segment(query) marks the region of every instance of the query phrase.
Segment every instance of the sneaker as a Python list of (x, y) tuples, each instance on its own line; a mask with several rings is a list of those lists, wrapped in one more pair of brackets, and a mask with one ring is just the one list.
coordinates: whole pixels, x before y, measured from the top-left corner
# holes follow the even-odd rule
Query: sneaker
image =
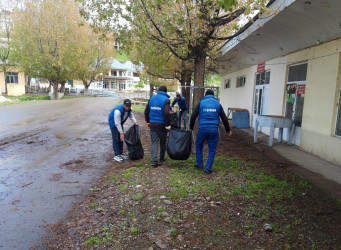
[(157, 162), (152, 162), (151, 166), (155, 168), (161, 165)]
[(211, 170), (207, 171), (205, 170), (204, 174), (210, 174), (214, 171)]
[(114, 160), (118, 162), (123, 162), (123, 158), (122, 160), (121, 156), (116, 156), (115, 155)]
[(199, 169), (203, 169), (203, 167), (198, 165), (194, 165), (195, 168)]
[(164, 158), (160, 159), (159, 162), (161, 163), (166, 161), (166, 160), (165, 156)]
[(120, 157), (124, 160), (128, 160), (130, 158), (124, 154), (121, 154)]

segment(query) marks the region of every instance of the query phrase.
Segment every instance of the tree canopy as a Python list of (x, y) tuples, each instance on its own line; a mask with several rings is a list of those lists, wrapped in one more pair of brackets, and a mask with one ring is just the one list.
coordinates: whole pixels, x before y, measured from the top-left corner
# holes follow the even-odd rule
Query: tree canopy
[[(86, 13), (97, 13), (97, 16), (91, 18), (99, 25), (105, 25), (109, 29), (114, 26), (121, 35), (125, 35), (128, 31), (132, 31), (131, 36), (136, 40), (143, 42), (147, 44), (152, 41), (160, 45), (161, 50), (166, 47), (168, 51), (177, 58), (184, 61), (193, 60), (194, 66), (194, 82), (196, 86), (203, 87), (204, 83), (205, 67), (207, 58), (216, 58), (219, 53), (220, 48), (226, 40), (234, 36), (239, 26), (237, 21), (248, 16), (252, 13), (257, 10), (261, 11), (265, 10), (268, 0), (195, 0), (191, 1), (185, 0), (138, 0), (134, 1), (112, 0), (93, 0), (91, 1), (84, 1), (84, 9)], [(203, 89), (194, 91), (194, 100), (195, 104), (200, 100), (203, 95)]]
[(58, 83), (64, 83), (69, 79), (75, 79), (80, 78), (84, 81), (90, 82), (98, 72), (107, 66), (106, 57), (110, 57), (113, 55), (104, 40), (100, 40), (98, 35), (93, 33), (92, 29), (79, 14), (79, 4), (73, 1), (67, 0), (28, 0), (22, 10), (17, 10), (13, 25), (13, 33), (12, 42), (14, 57), (24, 72), (33, 77), (46, 79), (53, 84), (55, 98), (58, 98)]

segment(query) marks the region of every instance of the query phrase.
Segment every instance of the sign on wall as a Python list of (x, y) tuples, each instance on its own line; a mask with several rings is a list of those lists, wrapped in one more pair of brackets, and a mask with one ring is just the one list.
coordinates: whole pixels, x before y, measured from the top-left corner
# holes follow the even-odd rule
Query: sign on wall
[(257, 66), (257, 73), (260, 73), (265, 71), (265, 62), (261, 62), (263, 63), (259, 63)]
[(297, 88), (297, 94), (300, 95), (305, 94), (305, 85), (298, 85)]

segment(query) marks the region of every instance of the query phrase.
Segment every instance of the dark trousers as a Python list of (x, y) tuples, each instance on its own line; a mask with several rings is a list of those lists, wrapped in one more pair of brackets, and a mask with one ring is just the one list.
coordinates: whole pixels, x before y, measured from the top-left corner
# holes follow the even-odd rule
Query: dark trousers
[(206, 164), (205, 171), (207, 172), (211, 171), (216, 151), (217, 144), (219, 139), (219, 129), (214, 127), (202, 127), (204, 128), (199, 128), (199, 129), (196, 136), (196, 157), (197, 165), (201, 167), (203, 167), (203, 146), (205, 141), (207, 140), (209, 153), (208, 154), (208, 158)]
[(122, 155), (123, 151), (123, 142), (121, 142), (120, 138), (120, 134), (117, 129), (116, 127), (112, 128), (111, 129), (112, 137), (113, 151), (114, 149), (115, 156)]
[(180, 129), (181, 127), (181, 117), (183, 118), (184, 124), (184, 129), (186, 129), (186, 122), (187, 114), (187, 110), (183, 110), (185, 111), (179, 111), (178, 118), (178, 125)]
[[(159, 159), (163, 159), (165, 156), (166, 149), (167, 131), (165, 128), (156, 127), (152, 127), (150, 128), (151, 138), (151, 151), (152, 161), (154, 162), (158, 162)], [(160, 143), (160, 158), (158, 158), (158, 146)]]

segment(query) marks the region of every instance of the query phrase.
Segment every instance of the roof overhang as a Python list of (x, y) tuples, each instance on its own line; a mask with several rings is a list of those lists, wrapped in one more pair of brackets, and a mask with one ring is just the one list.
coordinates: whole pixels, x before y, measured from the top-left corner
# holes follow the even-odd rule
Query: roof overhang
[(107, 75), (103, 77), (105, 78), (103, 79), (118, 80), (134, 80), (132, 78), (128, 77), (113, 76), (109, 76)]
[(275, 0), (268, 8), (278, 11), (277, 15), (270, 15), (259, 18), (239, 35), (228, 41), (221, 49), (221, 54), (217, 70), (222, 74), (230, 73), (274, 58), (287, 55), (294, 52), (336, 39), (341, 38), (341, 0)]

